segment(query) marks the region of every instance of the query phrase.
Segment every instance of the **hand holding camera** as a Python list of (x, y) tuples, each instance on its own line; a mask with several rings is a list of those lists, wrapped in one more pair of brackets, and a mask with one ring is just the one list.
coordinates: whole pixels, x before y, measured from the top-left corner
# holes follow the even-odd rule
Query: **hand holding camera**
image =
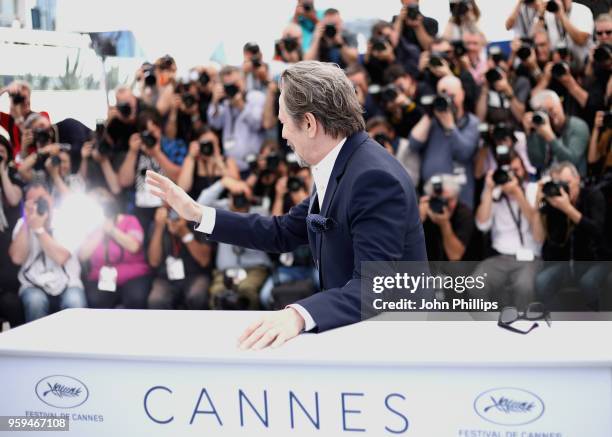
[(41, 196), (36, 199), (31, 199), (25, 202), (25, 212), (27, 224), (30, 230), (35, 230), (45, 228), (49, 217), (49, 203), (47, 198)]

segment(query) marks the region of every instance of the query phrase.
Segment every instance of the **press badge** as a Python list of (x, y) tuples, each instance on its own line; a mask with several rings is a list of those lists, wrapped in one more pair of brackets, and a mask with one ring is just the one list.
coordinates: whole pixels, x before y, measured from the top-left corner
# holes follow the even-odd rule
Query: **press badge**
[(114, 267), (103, 266), (100, 270), (98, 285), (98, 289), (101, 291), (116, 292), (117, 286), (117, 269)]
[(185, 273), (183, 260), (179, 258), (175, 258), (169, 255), (166, 261), (166, 267), (168, 279), (172, 281), (185, 279)]
[(526, 262), (533, 261), (535, 258), (533, 251), (529, 249), (523, 248), (519, 248), (516, 253), (516, 257), (517, 261), (524, 261)]
[(46, 271), (41, 274), (40, 274), (38, 279), (41, 284), (46, 287), (50, 286), (54, 281), (55, 281), (56, 277), (55, 273), (52, 271)]

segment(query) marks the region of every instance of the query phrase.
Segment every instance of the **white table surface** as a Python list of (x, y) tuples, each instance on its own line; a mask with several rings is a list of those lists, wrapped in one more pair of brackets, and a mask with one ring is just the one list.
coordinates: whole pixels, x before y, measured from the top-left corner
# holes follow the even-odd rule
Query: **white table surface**
[(319, 334), (303, 334), (276, 350), (244, 351), (237, 349), (237, 339), (248, 324), (265, 315), (260, 312), (118, 310), (69, 309), (0, 334), (0, 356), (58, 357), (71, 358), (184, 362), (287, 364), (313, 365), (452, 366), (534, 367), (547, 366), (580, 367), (612, 367), (612, 321), (554, 321), (550, 328), (543, 323), (528, 335), (515, 334), (498, 327), (496, 321), (368, 321)]

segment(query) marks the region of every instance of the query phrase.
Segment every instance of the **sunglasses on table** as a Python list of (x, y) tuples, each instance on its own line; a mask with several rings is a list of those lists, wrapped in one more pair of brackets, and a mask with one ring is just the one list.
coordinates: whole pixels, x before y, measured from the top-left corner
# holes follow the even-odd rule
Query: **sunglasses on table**
[[(535, 321), (542, 320), (546, 321), (547, 325), (550, 327), (552, 322), (551, 321), (550, 312), (544, 307), (542, 303), (534, 302), (527, 306), (526, 311), (522, 312), (515, 307), (506, 307), (501, 310), (498, 321), (498, 326), (513, 332), (521, 334), (527, 334), (540, 325)], [(522, 330), (511, 325), (518, 320), (525, 320), (534, 322), (528, 330)]]

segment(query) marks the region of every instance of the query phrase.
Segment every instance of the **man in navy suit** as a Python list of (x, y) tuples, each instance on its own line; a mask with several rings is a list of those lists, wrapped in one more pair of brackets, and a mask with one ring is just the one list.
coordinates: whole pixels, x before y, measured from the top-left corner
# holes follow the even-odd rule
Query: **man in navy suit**
[(185, 219), (199, 223), (196, 230), (206, 233), (213, 240), (270, 252), (290, 252), (300, 245), (309, 244), (319, 272), (322, 291), (274, 313), (248, 327), (239, 340), (240, 347), (258, 349), (270, 346), (276, 347), (306, 330), (319, 332), (361, 321), (361, 261), (426, 261), (425, 242), (414, 187), (408, 175), (399, 162), (366, 134), (362, 111), (352, 84), (341, 69), (333, 64), (309, 61), (292, 65), (282, 74), (279, 119), (283, 126), (282, 134), (304, 165), (310, 165), (315, 183), (311, 196), (282, 216), (268, 217), (217, 210), (199, 205), (167, 178), (150, 172), (146, 176), (153, 192), (167, 202)]

